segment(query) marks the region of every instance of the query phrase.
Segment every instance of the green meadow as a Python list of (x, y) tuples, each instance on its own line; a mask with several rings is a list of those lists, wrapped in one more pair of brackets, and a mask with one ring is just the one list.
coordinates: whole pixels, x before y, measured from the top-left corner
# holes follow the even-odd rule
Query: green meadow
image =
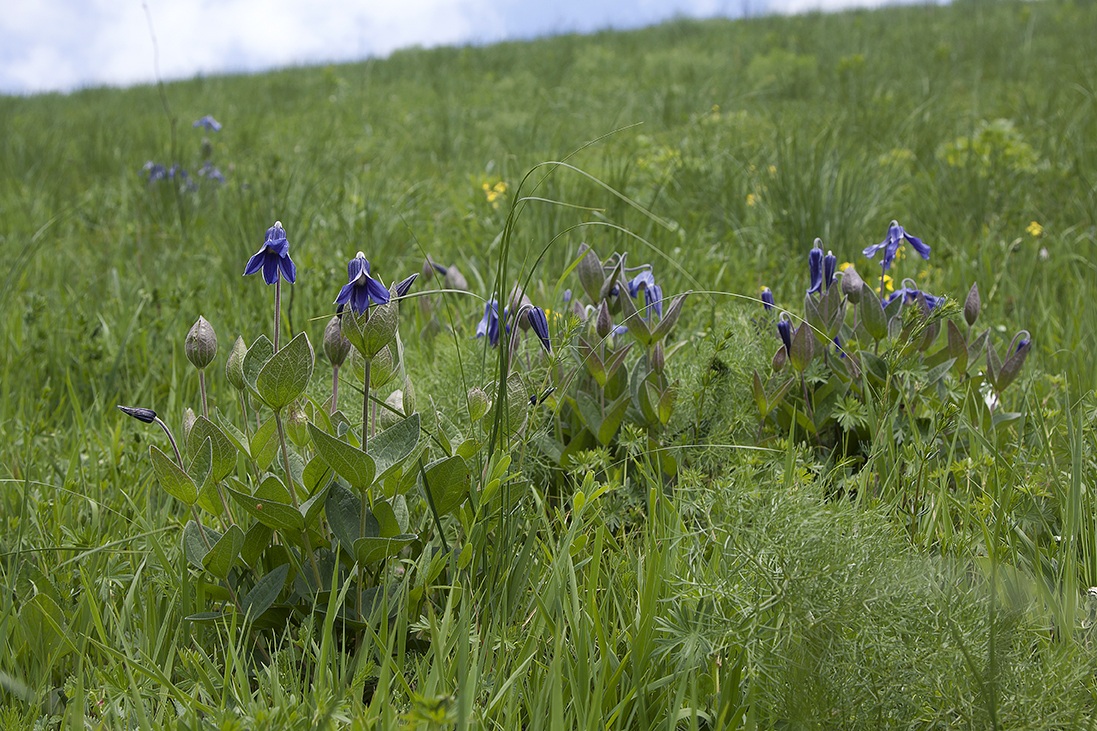
[[(0, 100), (0, 728), (18, 729), (433, 729), (1087, 729), (1097, 718), (1097, 210), (1097, 5), (1079, 0), (955, 1), (949, 6), (669, 23), (653, 28), (477, 47), (401, 50), (386, 60)], [(358, 250), (385, 286), (423, 271), (399, 306), (399, 338), (374, 357), (371, 389), (359, 355), (347, 359), (335, 404), (325, 331)], [(869, 339), (876, 311), (844, 299), (833, 333), (814, 314), (786, 351), (775, 324), (802, 322), (814, 239), (867, 282), (855, 296), (919, 288)], [(279, 284), (281, 351), (243, 361), (241, 391), (229, 360), (235, 339), (273, 338), (274, 287), (242, 272), (276, 220), (284, 226), (297, 279)], [(635, 311), (611, 254), (628, 252), (628, 267), (647, 264), (666, 297), (663, 315)], [(552, 353), (502, 313), (515, 285), (547, 313)], [(865, 258), (896, 220), (933, 249), (927, 260), (905, 244), (881, 284), (881, 254)], [(219, 347), (200, 379), (185, 341), (199, 315), (214, 327)], [(116, 405), (152, 408), (181, 444), (178, 467), (164, 429), (123, 415)], [(500, 300), (500, 346), (474, 336), (490, 297)], [(605, 293), (583, 286), (584, 243), (604, 261)], [(628, 333), (595, 336), (599, 294)], [(616, 376), (591, 369), (593, 351), (622, 353)], [(407, 452), (388, 458), (402, 424), (411, 426)], [(982, 303), (973, 325), (967, 293), (976, 282)], [(207, 114), (224, 126), (216, 132), (191, 125)], [(759, 301), (763, 285), (773, 290), (775, 311)]]

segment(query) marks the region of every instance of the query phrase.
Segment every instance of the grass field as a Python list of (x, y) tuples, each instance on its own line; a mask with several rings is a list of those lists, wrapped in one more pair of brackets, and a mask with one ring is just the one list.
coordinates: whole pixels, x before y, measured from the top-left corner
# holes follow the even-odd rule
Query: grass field
[[(0, 728), (662, 728), (1092, 728), (1097, 721), (1097, 591), (1097, 358), (1097, 6), (1083, 1), (956, 2), (951, 5), (725, 21), (681, 21), (639, 31), (467, 48), (402, 51), (383, 61), (0, 100), (0, 589)], [(423, 463), (467, 457), (468, 494), (438, 516), (414, 465), (363, 493), (362, 505), (403, 505), (408, 546), (368, 566), (337, 550), (332, 502), (314, 530), (280, 533), (254, 561), (233, 554), (219, 577), (187, 560), (188, 508), (165, 490), (148, 446), (172, 453), (163, 431), (119, 413), (116, 404), (150, 407), (180, 436), (187, 407), (201, 414), (200, 379), (186, 358), (185, 335), (201, 314), (216, 328), (220, 348), (206, 375), (210, 408), (250, 439), (259, 407), (245, 415), (224, 367), (235, 337), (271, 336), (272, 289), (241, 273), (276, 219), (286, 227), (297, 282), (281, 286), (281, 343), (305, 332), (316, 352), (315, 368), (286, 423), (293, 450), (271, 444), (266, 461), (234, 452), (225, 487), (293, 473), (303, 502), (311, 495), (305, 463), (323, 456), (302, 415), (357, 446), (363, 378), (346, 366), (338, 402), (346, 428), (324, 415), (332, 368), (321, 344), (348, 261), (361, 249), (386, 284), (421, 270), (426, 257), (461, 271), (470, 291), (426, 294), (454, 282), (421, 277), (401, 312), (402, 369), (414, 388)], [(883, 340), (888, 381), (918, 386), (892, 402), (879, 392), (843, 403), (834, 442), (804, 425), (828, 381), (817, 362), (792, 384), (787, 403), (761, 419), (751, 392), (755, 372), (770, 392), (789, 371), (771, 371), (778, 330), (757, 299), (768, 285), (780, 310), (801, 313), (813, 238), (872, 281), (880, 265), (860, 252), (881, 240), (893, 218), (933, 247), (928, 262), (907, 251), (894, 274), (955, 303), (940, 310), (967, 334), (961, 309), (973, 281), (983, 295), (978, 325), (1007, 360), (1027, 330), (1032, 348), (1016, 382), (995, 401), (979, 361), (947, 388), (893, 330)], [(580, 243), (648, 263), (667, 296), (691, 290), (664, 351), (677, 399), (667, 424), (645, 425), (635, 392), (622, 428), (604, 443), (578, 427), (578, 321), (563, 302), (565, 288), (579, 294)], [(550, 318), (553, 356), (527, 337), (511, 361), (474, 334), (488, 297), (504, 299), (517, 281)], [(293, 572), (258, 622), (237, 598), (288, 560)], [(525, 380), (479, 422), (467, 413), (468, 388), (508, 390), (503, 363)], [(551, 388), (523, 428), (507, 436), (508, 406)], [(240, 501), (212, 520), (225, 534), (254, 524)], [(365, 579), (380, 610), (361, 622), (347, 614)], [(629, 375), (653, 368), (654, 346), (638, 343), (627, 359)], [(147, 161), (190, 174), (150, 181)], [(207, 113), (224, 125), (218, 133), (191, 126)], [(323, 569), (308, 576), (312, 536)]]

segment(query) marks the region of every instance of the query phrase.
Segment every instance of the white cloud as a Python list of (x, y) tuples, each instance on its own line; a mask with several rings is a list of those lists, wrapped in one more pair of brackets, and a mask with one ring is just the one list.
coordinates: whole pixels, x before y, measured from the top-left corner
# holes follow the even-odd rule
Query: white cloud
[[(880, 0), (556, 0), (550, 4), (536, 0), (146, 0), (157, 42), (160, 76), (169, 79), (226, 72), (259, 70), (294, 64), (349, 60), (384, 55), (406, 46), (475, 43), (569, 31), (589, 31), (613, 26), (633, 27), (681, 15), (704, 17), (716, 15), (734, 16), (767, 8), (775, 13), (880, 4)], [(153, 42), (142, 0), (25, 0), (9, 3), (0, 17), (0, 93), (70, 90), (81, 86), (130, 84), (155, 81)]]

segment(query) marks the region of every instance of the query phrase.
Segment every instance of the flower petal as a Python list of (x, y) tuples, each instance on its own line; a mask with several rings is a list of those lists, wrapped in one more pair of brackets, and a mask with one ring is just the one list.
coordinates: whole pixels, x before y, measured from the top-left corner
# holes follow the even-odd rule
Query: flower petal
[(259, 271), (263, 266), (266, 251), (265, 247), (250, 258), (247, 264), (244, 272), (244, 276), (251, 275)]
[(342, 287), (334, 303), (341, 306), (345, 306), (350, 301), (354, 288), (353, 282), (350, 282)]
[(931, 247), (925, 244), (922, 240), (907, 233), (905, 237), (911, 244), (916, 251), (923, 259), (928, 260), (930, 257)]
[(265, 255), (263, 262), (263, 275), (265, 282), (269, 285), (277, 283), (279, 275), (279, 257), (270, 255)]
[(296, 274), (296, 268), (294, 263), (287, 253), (278, 259), (279, 266), (283, 276), (291, 284), (295, 282)]
[(363, 289), (367, 292), (369, 297), (377, 304), (387, 304), (390, 300), (391, 296), (389, 290), (383, 286), (380, 282), (371, 277), (367, 277)]

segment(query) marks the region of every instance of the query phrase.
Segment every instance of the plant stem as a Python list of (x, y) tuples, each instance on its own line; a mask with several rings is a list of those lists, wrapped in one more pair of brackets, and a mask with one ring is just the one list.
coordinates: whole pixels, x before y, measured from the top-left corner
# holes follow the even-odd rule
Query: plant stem
[(362, 415), (362, 428), (361, 451), (367, 452), (369, 414), (369, 401), (371, 359), (364, 358), (363, 396)]
[(332, 395), (331, 400), (330, 413), (333, 414), (337, 411), (339, 377), (339, 365), (333, 366), (332, 383)]
[(273, 337), (273, 349), (276, 354), (279, 349), (280, 318), (281, 304), (280, 284), (281, 280), (281, 276), (279, 276), (275, 283), (275, 294), (274, 307), (275, 311)]
[(204, 375), (205, 369), (199, 369), (199, 382), (203, 416), (208, 419), (209, 415), (208, 408), (206, 384)]
[[(289, 460), (284, 428), (281, 417), (281, 409), (274, 411), (274, 416), (282, 454), (287, 485), (294, 508), (299, 511), (300, 509)], [(318, 565), (314, 554), (306, 525), (302, 532), (303, 543), (311, 564), (316, 581), (316, 585), (318, 589), (322, 586), (322, 580)]]

